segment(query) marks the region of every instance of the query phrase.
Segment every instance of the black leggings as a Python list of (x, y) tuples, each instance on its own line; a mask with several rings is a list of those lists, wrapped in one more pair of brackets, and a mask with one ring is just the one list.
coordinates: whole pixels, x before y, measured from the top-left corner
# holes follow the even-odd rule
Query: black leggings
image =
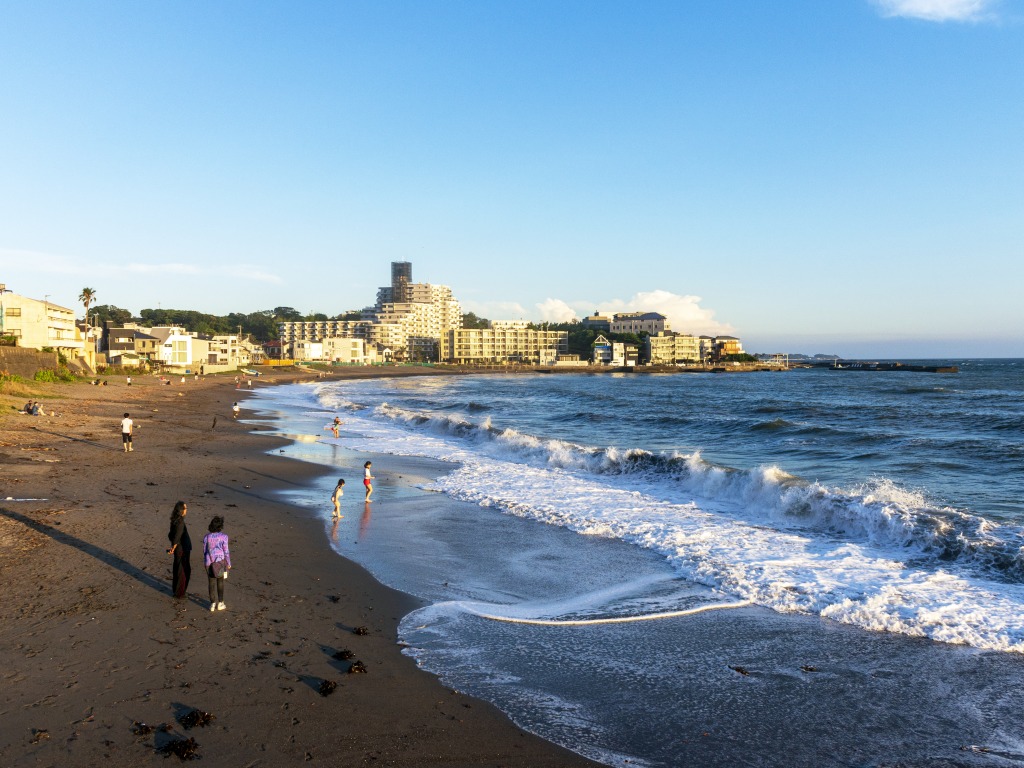
[(224, 598), (224, 591), (225, 577), (217, 578), (213, 576), (212, 567), (208, 567), (207, 569), (210, 603), (223, 602)]

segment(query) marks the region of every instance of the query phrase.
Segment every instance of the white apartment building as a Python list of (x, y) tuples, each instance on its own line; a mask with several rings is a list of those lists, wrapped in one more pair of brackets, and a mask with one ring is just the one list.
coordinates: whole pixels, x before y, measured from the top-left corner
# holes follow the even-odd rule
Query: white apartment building
[(0, 288), (0, 335), (16, 337), (17, 346), (36, 349), (51, 348), (72, 360), (84, 355), (85, 347), (81, 332), (75, 325), (75, 311), (48, 301), (29, 298)]
[(564, 331), (554, 331), (530, 329), (527, 323), (519, 321), (512, 322), (492, 321), (489, 328), (481, 329), (454, 329), (448, 332), (449, 361), (458, 364), (503, 364), (513, 362), (541, 365), (553, 365), (559, 355), (566, 354), (568, 347), (568, 333)]
[(328, 337), (323, 340), (323, 353), (326, 360), (343, 364), (351, 364), (368, 365), (377, 362), (376, 347), (368, 346), (364, 339), (347, 337)]
[[(157, 359), (170, 366), (190, 366), (196, 361), (195, 354), (198, 350), (194, 348), (195, 337), (183, 328), (175, 326), (157, 326), (147, 330), (149, 334), (157, 339)], [(202, 352), (205, 356), (208, 352), (208, 345), (203, 345)], [(204, 356), (199, 362), (205, 362)]]
[(651, 365), (676, 365), (692, 363), (698, 363), (702, 360), (701, 351), (701, 342), (699, 338), (688, 334), (680, 334), (669, 331), (650, 335), (646, 339), (646, 356)]
[(320, 341), (301, 340), (297, 340), (290, 345), (291, 356), (293, 360), (308, 362), (324, 360), (324, 343)]
[(616, 313), (610, 323), (610, 332), (614, 334), (627, 333), (638, 334), (642, 332), (652, 335), (670, 330), (670, 325), (666, 317), (657, 312)]
[(279, 339), (284, 346), (298, 340), (308, 340), (319, 341), (329, 337), (363, 337), (365, 333), (364, 327), (368, 322), (363, 320), (331, 320), (327, 321), (302, 321), (286, 322), (278, 324), (278, 331)]

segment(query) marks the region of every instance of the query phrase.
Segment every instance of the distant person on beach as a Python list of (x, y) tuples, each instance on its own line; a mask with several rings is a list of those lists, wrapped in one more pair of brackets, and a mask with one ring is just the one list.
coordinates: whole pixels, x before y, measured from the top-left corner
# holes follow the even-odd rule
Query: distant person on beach
[(237, 419), (240, 412), (240, 408), (239, 403), (235, 402), (232, 407), (233, 418)]
[(179, 500), (172, 511), (168, 536), (171, 545), (167, 552), (173, 555), (172, 576), (172, 593), (175, 598), (182, 598), (186, 597), (191, 572), (190, 557), (192, 546), (185, 520), (187, 512), (187, 506), (185, 502)]
[(23, 408), (23, 412), (27, 415), (32, 415), (33, 411), (34, 401), (30, 399)]
[(124, 452), (128, 452), (133, 451), (132, 441), (133, 431), (133, 420), (130, 418), (129, 413), (126, 412), (121, 422), (121, 429)]
[(204, 538), (204, 565), (208, 575), (210, 603), (210, 611), (225, 610), (224, 595), (225, 582), (231, 566), (228, 536), (222, 532), (224, 522), (222, 516), (215, 516), (211, 521), (208, 527), (209, 532)]
[(339, 479), (331, 498), (334, 508), (332, 518), (339, 518), (343, 516), (340, 513), (340, 505), (345, 483), (345, 479)]
[(364, 464), (364, 484), (366, 491), (365, 502), (369, 503), (372, 501), (371, 497), (373, 490), (372, 482), (373, 478), (371, 471), (372, 462), (368, 461)]
[(333, 423), (324, 428), (331, 430), (335, 438), (339, 438), (339, 428), (342, 423), (339, 417), (335, 417)]
[(132, 381), (131, 376), (127, 376), (127, 378), (126, 382), (129, 387), (132, 385)]

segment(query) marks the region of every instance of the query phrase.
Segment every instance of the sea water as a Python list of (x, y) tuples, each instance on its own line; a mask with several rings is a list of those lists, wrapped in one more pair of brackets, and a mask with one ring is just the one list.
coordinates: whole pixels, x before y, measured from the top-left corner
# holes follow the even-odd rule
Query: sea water
[[(334, 546), (388, 583), (430, 603), (404, 619), (400, 631), (409, 653), (448, 684), (494, 702), (523, 727), (603, 762), (619, 765), (1024, 765), (1024, 730), (1019, 726), (1024, 673), (1024, 360), (966, 360), (957, 374), (813, 370), (725, 375), (533, 374), (374, 379), (274, 388), (267, 396), (287, 416), (285, 431), (318, 436), (314, 453), (297, 442), (295, 456), (335, 464), (351, 476), (347, 505), (360, 499), (361, 458), (373, 454), (377, 503), (348, 516)], [(435, 504), (425, 495), (389, 506), (388, 454), (418, 463), (419, 487), (466, 504)], [(345, 421), (337, 440), (322, 427), (336, 413)], [(323, 507), (320, 491), (299, 502)]]

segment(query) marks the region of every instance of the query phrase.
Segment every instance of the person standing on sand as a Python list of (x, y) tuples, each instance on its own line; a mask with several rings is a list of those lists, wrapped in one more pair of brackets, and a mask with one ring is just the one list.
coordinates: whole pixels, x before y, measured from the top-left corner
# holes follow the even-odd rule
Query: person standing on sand
[(132, 441), (133, 431), (133, 420), (130, 418), (129, 413), (126, 412), (121, 422), (121, 430), (124, 452), (128, 452), (133, 451)]
[(240, 412), (240, 407), (238, 403), (234, 402), (232, 407), (233, 419), (237, 419)]
[(345, 479), (339, 479), (332, 495), (331, 500), (334, 506), (334, 510), (332, 516), (333, 519), (337, 519), (343, 517), (340, 513), (340, 504), (345, 483)]
[(373, 491), (372, 481), (373, 477), (371, 471), (372, 462), (368, 461), (364, 464), (364, 484), (366, 491), (365, 500), (366, 504), (372, 502), (371, 496)]
[(187, 506), (185, 502), (179, 500), (172, 511), (168, 536), (171, 546), (166, 552), (173, 555), (172, 586), (172, 593), (174, 598), (182, 598), (186, 597), (191, 572), (190, 557), (192, 546), (185, 521)]
[(223, 517), (215, 516), (211, 521), (208, 527), (209, 532), (204, 538), (204, 564), (206, 568), (209, 585), (210, 607), (211, 611), (227, 609), (224, 600), (224, 587), (228, 572), (231, 567), (228, 536), (222, 532), (223, 528)]

